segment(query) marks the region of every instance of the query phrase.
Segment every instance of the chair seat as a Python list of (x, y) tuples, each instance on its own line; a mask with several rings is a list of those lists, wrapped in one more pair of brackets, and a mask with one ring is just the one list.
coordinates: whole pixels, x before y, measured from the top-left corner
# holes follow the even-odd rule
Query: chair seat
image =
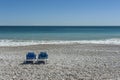
[(33, 52), (28, 52), (26, 55), (26, 60), (32, 60), (36, 59), (36, 54)]
[(40, 52), (39, 56), (38, 54), (38, 59), (48, 59), (48, 54), (45, 52)]

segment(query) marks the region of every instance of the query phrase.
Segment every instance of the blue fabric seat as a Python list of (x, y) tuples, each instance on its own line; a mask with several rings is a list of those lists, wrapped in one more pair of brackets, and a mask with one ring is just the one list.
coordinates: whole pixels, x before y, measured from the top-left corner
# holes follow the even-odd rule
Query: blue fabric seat
[(36, 54), (33, 52), (28, 52), (26, 55), (26, 59), (36, 59)]
[(38, 59), (48, 59), (48, 54), (45, 52), (40, 52), (39, 56), (38, 54)]

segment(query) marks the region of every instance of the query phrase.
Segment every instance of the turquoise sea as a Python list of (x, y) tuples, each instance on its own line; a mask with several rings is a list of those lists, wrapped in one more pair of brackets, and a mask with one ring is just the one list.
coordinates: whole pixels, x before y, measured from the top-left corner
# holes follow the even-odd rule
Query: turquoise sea
[(54, 43), (58, 44), (71, 43), (90, 43), (109, 44), (120, 44), (120, 27), (118, 26), (0, 26), (0, 46), (10, 46), (14, 45), (15, 46), (23, 45), (42, 44), (49, 44)]

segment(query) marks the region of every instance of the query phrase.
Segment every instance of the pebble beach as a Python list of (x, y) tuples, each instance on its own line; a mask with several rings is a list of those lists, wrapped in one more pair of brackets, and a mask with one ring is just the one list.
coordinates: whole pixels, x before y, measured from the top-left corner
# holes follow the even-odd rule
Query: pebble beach
[[(41, 44), (39, 45), (24, 46), (10, 47), (0, 47), (0, 80), (120, 80), (120, 45), (116, 45), (92, 44)], [(29, 51), (33, 51), (38, 55), (41, 51), (45, 51), (48, 53), (49, 57), (48, 63), (46, 64), (23, 64), (24, 60), (25, 62), (26, 53)]]

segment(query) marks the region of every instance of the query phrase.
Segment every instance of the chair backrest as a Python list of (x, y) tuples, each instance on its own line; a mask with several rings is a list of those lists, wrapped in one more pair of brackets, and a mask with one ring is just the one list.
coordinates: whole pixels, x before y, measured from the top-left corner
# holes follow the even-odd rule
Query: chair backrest
[(36, 54), (33, 52), (28, 52), (26, 55), (26, 59), (36, 59)]
[(48, 59), (48, 54), (45, 52), (40, 52), (39, 56), (38, 54), (38, 59)]

